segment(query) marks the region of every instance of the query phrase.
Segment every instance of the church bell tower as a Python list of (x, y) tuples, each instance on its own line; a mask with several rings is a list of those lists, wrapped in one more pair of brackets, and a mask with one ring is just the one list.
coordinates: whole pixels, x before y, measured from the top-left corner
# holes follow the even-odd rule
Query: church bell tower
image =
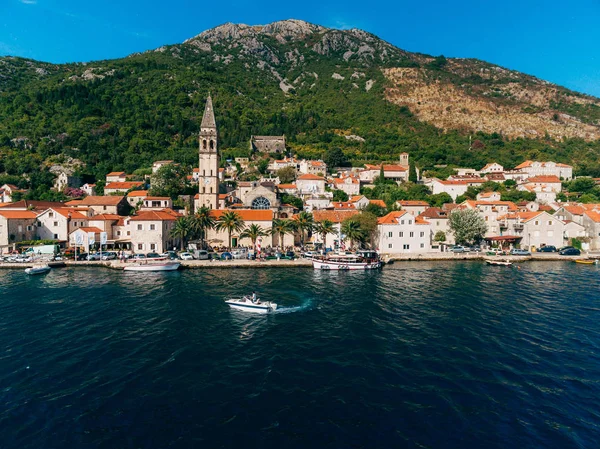
[(199, 144), (199, 199), (198, 203), (199, 207), (206, 206), (212, 209), (219, 209), (219, 172), (218, 139), (217, 128), (213, 108), (211, 96), (209, 95), (206, 102), (204, 113), (200, 127)]

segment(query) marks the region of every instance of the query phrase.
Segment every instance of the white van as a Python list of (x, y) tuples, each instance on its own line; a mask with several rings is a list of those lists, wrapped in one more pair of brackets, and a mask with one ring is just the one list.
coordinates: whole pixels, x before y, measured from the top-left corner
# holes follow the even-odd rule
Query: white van
[(204, 250), (197, 250), (195, 255), (197, 260), (208, 260), (210, 257), (208, 251)]
[(248, 250), (244, 248), (241, 248), (239, 249), (234, 250), (231, 252), (233, 260), (234, 259), (247, 259), (248, 255)]

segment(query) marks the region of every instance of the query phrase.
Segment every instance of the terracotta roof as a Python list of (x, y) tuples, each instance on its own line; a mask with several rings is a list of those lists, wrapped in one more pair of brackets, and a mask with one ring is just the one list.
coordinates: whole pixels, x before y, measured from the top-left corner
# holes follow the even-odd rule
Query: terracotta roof
[(114, 214), (98, 214), (88, 218), (89, 221), (100, 221), (115, 220), (119, 220), (124, 217)]
[(486, 170), (487, 169), (494, 165), (500, 165), (495, 162), (491, 163), (489, 163), (484, 166), (480, 171)]
[(366, 198), (362, 195), (354, 195), (356, 196), (352, 196), (349, 200), (351, 202), (356, 202), (362, 199), (362, 198)]
[(522, 221), (528, 221), (538, 216), (545, 212), (536, 211), (538, 212), (515, 212), (499, 217), (498, 216), (498, 220), (505, 219), (519, 219)]
[(483, 192), (478, 195), (482, 198), (488, 198), (497, 194), (498, 193), (493, 191), (491, 192)]
[(81, 200), (76, 200), (68, 202), (64, 205), (70, 206), (74, 205), (93, 206), (116, 206), (122, 201), (124, 197), (120, 196), (88, 196)]
[(398, 224), (398, 219), (408, 213), (407, 211), (392, 211), (383, 217), (379, 218), (377, 222), (379, 224)]
[(96, 227), (81, 227), (77, 229), (71, 232), (74, 232), (80, 230), (86, 232), (90, 232), (99, 233), (103, 232), (102, 230)]
[(143, 197), (147, 196), (148, 192), (148, 190), (135, 190), (130, 192), (126, 195), (129, 197)]
[(525, 182), (530, 183), (561, 183), (561, 181), (557, 176), (549, 175), (545, 175), (543, 176), (535, 176), (527, 179)]
[(312, 166), (319, 167), (324, 167), (325, 165), (325, 163), (321, 161), (309, 161), (309, 162)]
[(35, 212), (26, 210), (9, 210), (1, 211), (0, 209), (0, 216), (1, 216), (7, 219), (34, 219), (38, 216)]
[(322, 181), (326, 180), (322, 177), (316, 175), (310, 174), (305, 174), (297, 178), (297, 180), (316, 180)]
[(528, 160), (524, 162), (515, 167), (515, 169), (520, 169), (528, 167), (532, 165), (534, 161)]
[(467, 200), (462, 204), (466, 204), (473, 208), (480, 206), (507, 206), (509, 211), (514, 211), (518, 210), (518, 206), (514, 202), (508, 201), (483, 201)]
[(600, 223), (600, 213), (596, 211), (594, 211), (588, 210), (590, 211), (585, 211), (584, 214), (596, 223)]
[[(515, 167), (515, 169), (520, 169), (529, 167), (533, 165), (535, 161), (528, 160)], [(559, 167), (568, 168), (572, 168), (572, 167), (566, 164), (560, 163), (555, 163), (555, 166)], [(539, 162), (540, 166), (544, 167), (550, 162)]]
[(487, 173), (486, 176), (488, 180), (498, 180), (503, 181), (506, 179), (503, 173)]
[(431, 219), (448, 219), (448, 213), (440, 208), (434, 207), (429, 207), (418, 216)]
[(178, 219), (181, 215), (170, 209), (164, 209), (159, 211), (141, 211), (136, 215), (131, 217), (130, 221), (174, 221)]
[[(245, 221), (272, 221), (274, 216), (273, 211), (269, 209), (265, 210), (253, 209), (236, 209), (235, 212), (237, 214)], [(213, 218), (218, 219), (226, 212), (229, 210), (227, 209), (220, 209), (216, 210), (211, 210), (210, 214)]]
[[(384, 172), (389, 171), (387, 172), (394, 171), (399, 171), (403, 172), (407, 171), (407, 168), (399, 165), (385, 164), (383, 164), (383, 166)], [(382, 165), (365, 164), (365, 168), (368, 170), (380, 170)]]
[(106, 175), (107, 176), (126, 176), (126, 172), (111, 172)]
[(332, 202), (333, 208), (339, 210), (356, 209), (355, 205), (353, 203), (347, 202)]
[(372, 204), (385, 208), (388, 208), (383, 200), (373, 199), (375, 200), (369, 200), (369, 203)]
[(353, 184), (359, 184), (360, 182), (360, 180), (354, 177), (352, 177), (348, 176), (350, 177), (338, 178), (333, 178), (333, 183), (338, 184), (347, 184), (347, 180), (350, 180), (350, 183)]
[(278, 187), (280, 189), (284, 189), (282, 190), (289, 189), (295, 189), (297, 188), (296, 184), (279, 184)]
[(436, 180), (440, 183), (444, 185), (466, 185), (482, 183), (486, 182), (486, 180), (485, 179), (477, 178), (472, 178), (474, 179), (462, 180)]
[(66, 218), (71, 217), (71, 219), (75, 219), (80, 220), (80, 219), (87, 220), (89, 218), (76, 210), (72, 208), (65, 207), (61, 208), (54, 208), (54, 207), (48, 209), (40, 214), (37, 215), (39, 215), (43, 214), (50, 210), (51, 210), (65, 217)]
[(313, 215), (314, 221), (319, 222), (326, 220), (328, 220), (334, 223), (340, 223), (349, 218), (359, 213), (359, 211), (355, 210), (314, 210)]
[(29, 209), (40, 210), (44, 210), (53, 207), (60, 207), (64, 206), (64, 203), (58, 202), (41, 201), (29, 200), (21, 200), (17, 202), (8, 203), (4, 203), (0, 204), (0, 208), (22, 209), (25, 210)]
[(429, 205), (427, 202), (418, 200), (401, 200), (396, 202), (398, 205), (403, 206), (424, 206), (429, 207)]
[(129, 182), (112, 182), (107, 184), (104, 188), (105, 190), (114, 189), (124, 190), (128, 190), (132, 188), (138, 187), (144, 184), (144, 182), (140, 181), (131, 181)]

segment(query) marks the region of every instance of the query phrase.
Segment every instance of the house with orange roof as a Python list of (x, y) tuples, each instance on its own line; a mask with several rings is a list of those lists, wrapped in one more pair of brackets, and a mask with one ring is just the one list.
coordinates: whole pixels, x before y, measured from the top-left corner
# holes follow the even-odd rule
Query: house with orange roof
[(287, 194), (295, 195), (296, 194), (298, 189), (297, 188), (296, 184), (278, 184), (277, 187), (279, 191), (279, 192)]
[(479, 172), (482, 174), (499, 173), (503, 173), (505, 168), (501, 165), (495, 162), (492, 163), (489, 163), (484, 166)]
[(501, 194), (498, 192), (490, 191), (492, 192), (487, 191), (489, 192), (482, 192), (478, 193), (476, 197), (478, 201), (500, 201), (501, 199)]
[(352, 196), (359, 195), (360, 191), (360, 179), (353, 174), (349, 175), (336, 178), (331, 178), (329, 184), (330, 188), (344, 191), (348, 196)]
[(130, 235), (131, 249), (137, 253), (143, 253), (154, 252), (161, 253), (178, 247), (179, 241), (171, 236), (171, 231), (176, 220), (182, 216), (170, 209), (158, 210), (140, 211), (135, 215), (124, 219), (126, 229), (130, 230)]
[(139, 204), (140, 208), (145, 198), (148, 196), (148, 190), (134, 190), (129, 192), (128, 192), (126, 196), (127, 201), (130, 206), (136, 208)]
[(431, 206), (426, 201), (416, 200), (400, 200), (395, 203), (397, 207), (401, 210), (405, 210), (411, 213), (416, 216), (420, 215), (423, 212)]
[(443, 232), (445, 236), (445, 240), (442, 242), (446, 245), (453, 245), (455, 242), (454, 235), (451, 231), (449, 224), (449, 212), (437, 207), (429, 207), (418, 216), (430, 223), (430, 232), (432, 250), (440, 249), (440, 242), (435, 242), (435, 237), (438, 232)]
[(549, 245), (554, 246), (558, 248), (564, 245), (565, 241), (564, 235), (565, 231), (565, 223), (557, 217), (550, 214), (544, 211), (536, 212), (511, 212), (503, 216), (498, 217), (498, 221), (500, 229), (500, 235), (507, 235), (519, 237), (521, 240), (521, 248), (527, 249), (531, 251)]
[(70, 233), (79, 228), (88, 226), (88, 216), (80, 211), (70, 207), (52, 207), (38, 214), (37, 219), (37, 234), (40, 239), (45, 240), (50, 240), (67, 241)]
[(105, 180), (107, 185), (113, 182), (126, 182), (126, 177), (127, 177), (126, 173), (122, 171), (117, 171), (119, 172), (111, 172), (107, 174)]
[(298, 190), (298, 194), (302, 197), (306, 197), (324, 195), (325, 193), (325, 178), (312, 174), (305, 174), (300, 176), (296, 180), (296, 185)]
[(586, 231), (586, 235), (590, 238), (590, 250), (596, 250), (600, 249), (600, 209), (593, 208), (595, 209), (587, 209), (583, 212), (582, 223)]
[[(272, 227), (272, 223), (275, 215), (272, 209), (239, 209), (225, 209), (211, 210), (211, 216), (218, 221), (221, 216), (226, 212), (231, 210), (238, 214), (244, 222), (246, 228), (253, 224), (260, 226), (264, 231), (269, 232)], [(206, 239), (208, 243), (214, 246), (228, 246), (228, 231), (224, 230), (210, 229), (207, 233)], [(250, 239), (239, 237), (242, 231), (232, 233), (232, 243), (233, 247), (240, 246), (246, 246), (250, 247), (252, 244)], [(264, 249), (266, 246), (277, 246), (277, 242), (278, 236), (274, 235), (264, 236), (262, 245)]]
[(356, 209), (362, 209), (366, 207), (369, 203), (369, 199), (368, 199), (363, 195), (355, 195), (349, 198), (349, 202), (350, 202), (354, 204)]
[(325, 176), (327, 172), (327, 167), (326, 163), (321, 160), (303, 160), (298, 164), (298, 169), (299, 173), (304, 174), (311, 174), (321, 176)]
[(355, 210), (356, 208), (354, 203), (348, 202), (331, 202), (331, 207), (335, 210)]
[(104, 195), (125, 194), (131, 190), (137, 190), (146, 184), (142, 181), (128, 181), (126, 182), (115, 182), (107, 183), (104, 189)]
[(465, 194), (468, 188), (472, 186), (477, 187), (487, 181), (485, 179), (473, 177), (469, 179), (453, 180), (441, 180), (437, 178), (431, 178), (424, 184), (430, 188), (433, 194), (447, 193), (454, 201), (459, 196)]
[(555, 176), (558, 178), (565, 180), (571, 180), (572, 178), (573, 167), (562, 163), (556, 163), (551, 161), (545, 162), (541, 162), (528, 160), (516, 166), (514, 170), (526, 173), (527, 177), (530, 178), (536, 176)]
[(512, 213), (520, 211), (518, 207), (515, 203), (508, 201), (485, 201), (467, 200), (459, 205), (464, 209), (472, 209), (477, 210), (484, 220), (487, 226), (486, 237), (491, 237), (501, 235), (501, 230), (499, 222), (499, 217)]
[(75, 200), (65, 203), (65, 206), (90, 210), (92, 214), (95, 213), (107, 213), (121, 215), (128, 215), (131, 208), (125, 196), (88, 196), (80, 200)]
[(155, 210), (172, 209), (173, 205), (173, 200), (169, 197), (148, 196), (143, 199), (143, 203), (140, 210)]
[(600, 204), (586, 204), (585, 206), (593, 206), (589, 209), (582, 204), (572, 203), (563, 203), (560, 208), (556, 211), (555, 216), (564, 221), (572, 221), (577, 223), (583, 225), (583, 217), (586, 210), (592, 210), (596, 209), (600, 211)]
[(380, 254), (394, 255), (407, 254), (419, 254), (431, 252), (431, 226), (430, 222), (405, 210), (393, 211), (378, 219), (375, 237), (376, 247)]
[(359, 172), (360, 182), (368, 184), (372, 184), (376, 178), (380, 176), (382, 167), (383, 165), (384, 178), (392, 180), (398, 183), (407, 182), (408, 180), (408, 168), (409, 167), (395, 164), (383, 164), (377, 165), (369, 164), (365, 164), (364, 169)]
[(12, 184), (5, 184), (0, 187), (0, 203), (9, 203), (13, 202), (13, 198), (14, 193), (24, 193), (28, 191), (20, 189), (16, 186)]
[(85, 194), (89, 196), (89, 195), (94, 196), (96, 193), (96, 184), (92, 183), (85, 183), (81, 188), (82, 191), (86, 193)]
[(115, 214), (97, 214), (93, 216), (88, 218), (88, 226), (98, 228), (102, 232), (106, 232), (108, 241), (113, 240), (115, 237), (114, 228), (117, 224), (123, 217)]
[(0, 209), (0, 249), (6, 248), (11, 244), (28, 240), (33, 240), (37, 233), (37, 213), (29, 210), (8, 210)]
[(65, 207), (65, 203), (59, 202), (44, 201), (30, 200), (20, 200), (20, 201), (9, 203), (0, 203), (0, 210), (29, 210), (41, 212), (51, 207)]

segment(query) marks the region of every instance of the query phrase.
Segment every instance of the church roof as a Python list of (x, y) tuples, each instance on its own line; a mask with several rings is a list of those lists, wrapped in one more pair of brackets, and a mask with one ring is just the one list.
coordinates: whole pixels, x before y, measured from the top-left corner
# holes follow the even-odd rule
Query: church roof
[(205, 109), (201, 124), (201, 128), (216, 128), (216, 124), (211, 96), (209, 95), (206, 102)]

